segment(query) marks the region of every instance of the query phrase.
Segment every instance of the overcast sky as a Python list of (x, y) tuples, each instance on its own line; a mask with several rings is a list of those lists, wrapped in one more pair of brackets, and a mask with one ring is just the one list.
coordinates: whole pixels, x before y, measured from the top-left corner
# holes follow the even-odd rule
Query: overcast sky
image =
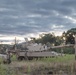
[(56, 32), (57, 35), (61, 34), (61, 32), (66, 31), (69, 29), (74, 28), (76, 27), (76, 0), (0, 0), (0, 33), (1, 37), (4, 36), (9, 36), (7, 35), (14, 36), (12, 35), (25, 36), (23, 35), (28, 36), (26, 35), (31, 36), (33, 36), (35, 33), (35, 35), (42, 32)]

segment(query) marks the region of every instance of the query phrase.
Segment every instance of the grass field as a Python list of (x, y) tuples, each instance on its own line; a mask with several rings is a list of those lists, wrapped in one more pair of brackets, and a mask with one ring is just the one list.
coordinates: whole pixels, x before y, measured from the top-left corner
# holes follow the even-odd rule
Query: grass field
[[(27, 74), (32, 75), (40, 75), (38, 74), (42, 75), (46, 75), (46, 72), (47, 74), (50, 70), (51, 71), (57, 74), (58, 72), (59, 74), (57, 75), (61, 74), (59, 75), (62, 75), (63, 71), (65, 74), (67, 70), (67, 73), (71, 72), (70, 73), (70, 74), (71, 75), (73, 75), (74, 71), (74, 61), (75, 63), (74, 59), (74, 55), (72, 54), (66, 54), (66, 55), (61, 57), (61, 56), (54, 58), (44, 58), (36, 60), (37, 59), (30, 60), (24, 61), (26, 60), (21, 61), (17, 61), (15, 56), (13, 56), (11, 60), (12, 60), (12, 63), (10, 64), (2, 64), (4, 63), (0, 64), (0, 74), (3, 75), (23, 75)], [(1, 62), (2, 60), (3, 59), (0, 60)], [(66, 74), (68, 75), (69, 74)]]
[[(39, 61), (52, 62), (65, 62), (74, 61), (75, 57), (74, 54), (65, 54), (64, 56), (60, 56), (51, 58), (50, 57), (46, 58), (40, 58), (42, 59), (38, 58), (38, 60), (34, 59), (31, 61)], [(17, 61), (16, 56), (14, 54), (13, 57), (10, 59), (13, 61)], [(25, 61), (26, 61), (26, 60), (25, 59)]]
[(64, 56), (60, 56), (53, 58), (43, 58), (39, 61), (51, 62), (69, 62), (74, 61), (74, 55), (72, 54), (67, 54)]

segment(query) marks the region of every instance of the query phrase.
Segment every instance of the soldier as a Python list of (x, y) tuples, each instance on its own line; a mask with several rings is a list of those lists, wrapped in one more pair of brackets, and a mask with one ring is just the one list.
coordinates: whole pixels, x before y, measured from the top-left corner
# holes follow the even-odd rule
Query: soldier
[(8, 50), (7, 57), (7, 63), (10, 64), (11, 62), (10, 50), (9, 52)]

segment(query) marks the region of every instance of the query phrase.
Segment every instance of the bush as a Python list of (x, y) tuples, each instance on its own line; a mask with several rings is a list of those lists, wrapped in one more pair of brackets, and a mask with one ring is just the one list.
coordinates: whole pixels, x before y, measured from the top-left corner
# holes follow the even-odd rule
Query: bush
[(63, 53), (68, 54), (74, 54), (75, 53), (75, 49), (72, 47), (65, 47), (67, 48), (63, 48), (53, 49), (52, 50), (57, 52), (60, 53), (61, 53), (61, 49), (63, 49)]

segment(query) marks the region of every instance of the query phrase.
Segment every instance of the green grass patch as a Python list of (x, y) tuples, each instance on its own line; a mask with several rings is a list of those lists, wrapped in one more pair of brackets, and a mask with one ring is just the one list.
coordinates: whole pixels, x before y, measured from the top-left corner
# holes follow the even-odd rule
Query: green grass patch
[(16, 55), (12, 55), (11, 59), (12, 61), (16, 61), (17, 60)]
[(61, 56), (50, 58), (51, 57), (39, 59), (38, 61), (49, 62), (69, 62), (74, 61), (74, 57), (75, 58), (73, 54), (66, 54), (65, 56)]
[(3, 61), (3, 60), (0, 56), (0, 65)]

